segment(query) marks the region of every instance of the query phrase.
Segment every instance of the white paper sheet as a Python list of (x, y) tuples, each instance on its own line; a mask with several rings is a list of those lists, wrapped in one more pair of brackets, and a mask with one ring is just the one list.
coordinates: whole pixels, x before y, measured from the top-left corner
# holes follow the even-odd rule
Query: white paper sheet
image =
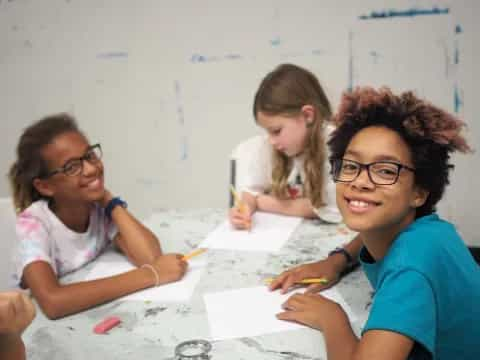
[[(206, 267), (206, 259), (204, 254), (189, 260), (189, 266), (187, 272), (183, 278), (179, 281), (150, 288), (136, 292), (121, 298), (121, 300), (142, 301), (173, 301), (184, 302), (189, 300)], [(109, 251), (96, 259), (92, 268), (86, 276), (85, 280), (91, 280), (116, 275), (131, 270), (135, 268), (123, 255), (112, 251)]]
[(210, 233), (205, 240), (201, 243), (200, 247), (220, 249), (229, 249), (249, 251), (265, 251), (274, 252), (280, 250), (285, 243), (296, 228), (301, 222), (303, 218), (297, 217), (293, 217), (267, 213), (257, 212), (253, 215), (252, 223), (252, 227), (251, 231), (234, 229), (228, 220), (223, 223)]
[[(297, 292), (303, 292), (304, 290), (282, 294), (278, 291), (271, 292), (264, 286), (249, 288), (244, 288), (213, 293), (205, 294), (204, 298), (211, 334), (212, 340), (219, 340), (235, 338), (256, 336), (268, 333), (272, 333), (303, 328), (304, 325), (277, 319), (275, 315), (284, 310), (280, 307), (290, 296)], [(356, 317), (348, 305), (335, 288), (324, 290), (321, 294), (326, 297), (340, 304), (347, 314), (351, 322), (356, 321)]]

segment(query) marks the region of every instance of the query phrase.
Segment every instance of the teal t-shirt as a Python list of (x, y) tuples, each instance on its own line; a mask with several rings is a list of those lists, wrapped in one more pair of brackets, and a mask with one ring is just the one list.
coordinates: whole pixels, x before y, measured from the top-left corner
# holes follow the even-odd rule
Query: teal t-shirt
[(452, 224), (440, 219), (435, 213), (418, 219), (399, 234), (382, 260), (375, 262), (365, 247), (361, 250), (360, 261), (367, 276), (375, 291), (370, 314), (362, 333), (374, 329), (389, 330), (409, 337), (416, 342), (410, 359), (427, 358), (445, 360), (480, 359), (480, 269)]

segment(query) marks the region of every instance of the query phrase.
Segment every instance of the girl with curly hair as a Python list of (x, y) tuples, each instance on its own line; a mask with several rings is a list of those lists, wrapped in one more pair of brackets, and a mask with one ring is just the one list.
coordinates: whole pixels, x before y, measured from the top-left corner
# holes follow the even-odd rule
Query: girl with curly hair
[(358, 232), (363, 244), (359, 258), (362, 266), (375, 292), (369, 316), (360, 340), (353, 332), (346, 315), (339, 305), (317, 294), (294, 295), (287, 300), (278, 318), (302, 323), (323, 331), (329, 359), (479, 359), (478, 335), (480, 331), (480, 270), (454, 226), (438, 216), (434, 209), (449, 182), (450, 154), (455, 151), (468, 152), (470, 149), (461, 133), (464, 123), (440, 109), (408, 92), (396, 96), (388, 89), (360, 88), (344, 96), (338, 114), (333, 118), (338, 127), (329, 141), (333, 177), (336, 182), (337, 204), (348, 227)]

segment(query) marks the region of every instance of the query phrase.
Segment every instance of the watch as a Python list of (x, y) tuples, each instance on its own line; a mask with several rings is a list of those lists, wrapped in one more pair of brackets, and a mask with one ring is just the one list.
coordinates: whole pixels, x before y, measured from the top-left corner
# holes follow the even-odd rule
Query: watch
[(111, 220), (111, 215), (113, 210), (116, 206), (120, 206), (124, 208), (127, 208), (128, 204), (123, 200), (119, 197), (115, 197), (110, 200), (105, 208), (105, 214), (108, 219)]

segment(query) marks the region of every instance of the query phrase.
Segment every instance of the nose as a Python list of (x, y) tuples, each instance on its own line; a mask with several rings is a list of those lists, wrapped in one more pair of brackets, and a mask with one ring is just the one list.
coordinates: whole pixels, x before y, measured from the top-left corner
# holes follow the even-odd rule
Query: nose
[(352, 186), (359, 189), (370, 189), (374, 188), (375, 185), (371, 180), (369, 176), (368, 171), (366, 167), (362, 167), (359, 174), (351, 183)]
[(271, 135), (270, 134), (268, 138), (270, 143), (273, 147), (276, 147), (277, 143), (278, 142), (276, 137)]
[(82, 165), (83, 165), (83, 169), (82, 174), (85, 176), (90, 176), (97, 173), (99, 165), (90, 163), (89, 161), (85, 160), (83, 160)]

